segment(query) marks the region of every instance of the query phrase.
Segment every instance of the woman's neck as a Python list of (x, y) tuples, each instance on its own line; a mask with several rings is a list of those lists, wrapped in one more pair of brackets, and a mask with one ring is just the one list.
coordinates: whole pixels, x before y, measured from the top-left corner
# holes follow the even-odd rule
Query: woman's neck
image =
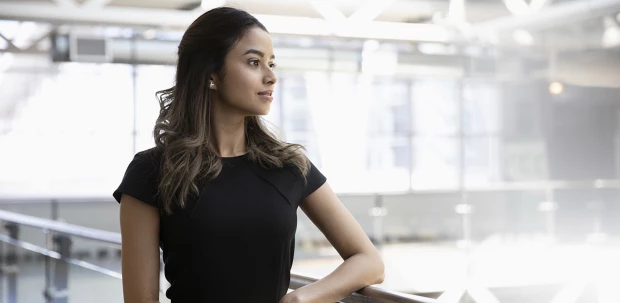
[(244, 117), (235, 117), (220, 115), (215, 115), (212, 126), (213, 126), (213, 132), (215, 139), (215, 145), (221, 157), (232, 157), (242, 155), (246, 153), (245, 126)]

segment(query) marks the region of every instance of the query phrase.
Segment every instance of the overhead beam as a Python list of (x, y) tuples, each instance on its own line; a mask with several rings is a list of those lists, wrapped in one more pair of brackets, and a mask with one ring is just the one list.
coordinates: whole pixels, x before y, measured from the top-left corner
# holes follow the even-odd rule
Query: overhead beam
[(513, 31), (518, 29), (537, 30), (560, 27), (569, 24), (575, 24), (583, 21), (601, 17), (620, 11), (620, 0), (583, 0), (579, 1), (567, 2), (548, 6), (535, 13), (523, 15), (503, 17), (479, 23), (474, 24), (474, 29), (478, 31), (483, 31), (506, 32)]
[(11, 40), (8, 39), (0, 33), (0, 39), (3, 39), (7, 44), (7, 48), (2, 51), (7, 52), (19, 52), (20, 50), (20, 48), (19, 48), (13, 44)]
[(344, 21), (347, 19), (345, 15), (331, 2), (325, 1), (310, 1), (311, 6), (326, 20), (334, 22), (339, 22)]
[(371, 0), (359, 8), (353, 13), (349, 16), (349, 20), (354, 21), (367, 22), (375, 20), (378, 16), (391, 6), (394, 4), (395, 0)]
[(523, 15), (535, 13), (539, 11), (546, 6), (552, 1), (550, 0), (532, 0), (529, 4), (524, 0), (503, 0), (506, 7), (513, 15)]
[(55, 4), (62, 8), (76, 8), (77, 6), (76, 2), (73, 0), (52, 0)]
[(201, 0), (199, 6), (193, 11), (200, 11), (203, 13), (208, 10), (222, 6), (227, 2), (224, 0)]
[(448, 15), (448, 19), (454, 24), (464, 24), (466, 21), (466, 19), (465, 0), (450, 0), (449, 4)]
[(102, 8), (108, 5), (112, 0), (88, 0), (88, 1), (82, 4), (81, 8), (84, 9), (95, 9)]
[(52, 28), (45, 33), (43, 33), (40, 37), (33, 41), (32, 42), (26, 49), (23, 50), (27, 51), (36, 51), (38, 44), (45, 40), (49, 38), (52, 31)]
[(59, 24), (115, 25), (118, 26), (142, 26), (180, 28), (185, 28), (201, 13), (188, 11), (178, 11), (159, 9), (112, 7), (106, 7), (88, 10), (77, 8), (72, 9), (59, 7), (50, 3), (14, 3), (0, 2), (0, 18), (4, 19), (26, 21), (38, 21)]
[[(79, 24), (125, 26), (139, 26), (172, 29), (184, 29), (203, 12), (181, 11), (173, 10), (115, 7), (108, 7), (97, 9), (63, 9), (51, 4), (50, 5), (27, 3), (12, 3), (0, 2), (0, 18), (5, 19), (49, 22), (57, 24)], [(438, 25), (389, 22), (347, 22), (343, 26), (342, 22), (333, 22), (317, 18), (253, 14), (268, 28), (271, 33), (278, 34), (349, 37), (356, 38), (438, 42), (453, 42), (456, 38), (455, 33)]]

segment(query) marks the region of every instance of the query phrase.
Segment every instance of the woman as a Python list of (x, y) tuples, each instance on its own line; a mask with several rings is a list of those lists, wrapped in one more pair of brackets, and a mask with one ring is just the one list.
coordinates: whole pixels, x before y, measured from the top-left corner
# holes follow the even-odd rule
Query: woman
[[(382, 282), (384, 266), (378, 253), (359, 225), (337, 198), (321, 173), (303, 154), (300, 145), (283, 143), (275, 138), (262, 124), (259, 116), (268, 114), (277, 77), (273, 72), (275, 58), (271, 38), (264, 26), (247, 12), (231, 8), (216, 8), (205, 13), (192, 23), (185, 33), (179, 45), (175, 87), (158, 92), (161, 110), (154, 129), (156, 147), (137, 153), (128, 168), (120, 185), (113, 195), (120, 204), (120, 219), (122, 239), (122, 267), (124, 298), (127, 303), (157, 302), (159, 297), (159, 246), (163, 252), (166, 279), (172, 284), (165, 294), (174, 302), (335, 302), (368, 285)], [(335, 270), (321, 280), (287, 294), (295, 245), (296, 216), (297, 206), (301, 208), (325, 235), (345, 261)]]

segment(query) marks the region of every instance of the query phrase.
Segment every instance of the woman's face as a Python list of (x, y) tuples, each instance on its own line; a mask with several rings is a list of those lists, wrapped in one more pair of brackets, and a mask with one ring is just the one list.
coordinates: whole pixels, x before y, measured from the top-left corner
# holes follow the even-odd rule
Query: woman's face
[(269, 113), (271, 103), (273, 99), (272, 95), (277, 78), (273, 71), (275, 59), (271, 37), (268, 33), (257, 27), (251, 27), (242, 38), (226, 56), (225, 61), (225, 69), (223, 79), (213, 75), (217, 97), (215, 101), (246, 116), (265, 115)]

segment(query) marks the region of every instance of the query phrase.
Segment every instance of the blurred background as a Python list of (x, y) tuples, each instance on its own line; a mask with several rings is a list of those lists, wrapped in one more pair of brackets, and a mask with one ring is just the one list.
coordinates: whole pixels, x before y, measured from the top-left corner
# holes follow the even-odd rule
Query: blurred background
[[(239, 0), (235, 1), (157, 0), (64, 0), (0, 1), (0, 205), (2, 225), (0, 302), (122, 302), (119, 247), (101, 239), (119, 232), (118, 204), (111, 198), (134, 154), (154, 146), (152, 131), (159, 108), (154, 92), (173, 86), (177, 45), (186, 27), (205, 10), (223, 5), (245, 9), (257, 17), (271, 32), (277, 58), (279, 80), (271, 113), (265, 117), (273, 131), (284, 141), (306, 145), (308, 154), (381, 252), (387, 267), (383, 288), (455, 302), (620, 302), (617, 284), (620, 278), (620, 72), (620, 0)], [(294, 271), (318, 279), (335, 269), (342, 260), (320, 232), (300, 210)], [(11, 224), (16, 213), (102, 231), (97, 238), (61, 237), (44, 227), (48, 222), (22, 217), (33, 224)], [(53, 262), (54, 251), (60, 251), (66, 262)]]

